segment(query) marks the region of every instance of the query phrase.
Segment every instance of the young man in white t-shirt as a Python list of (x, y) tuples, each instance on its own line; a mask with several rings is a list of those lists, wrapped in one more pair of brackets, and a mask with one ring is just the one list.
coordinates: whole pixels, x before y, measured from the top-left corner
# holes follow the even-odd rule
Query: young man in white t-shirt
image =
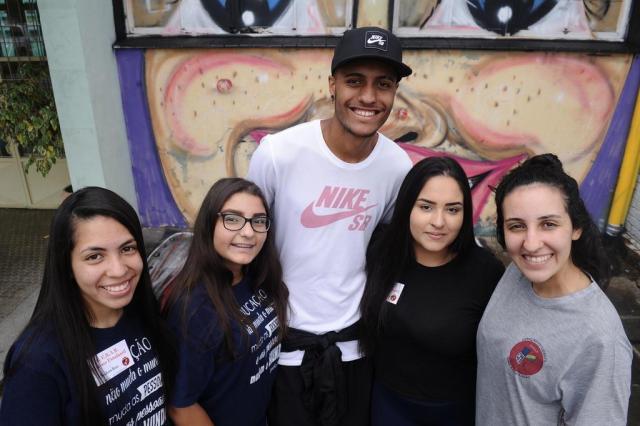
[(272, 208), (277, 243), (284, 272), (284, 280), (290, 291), (289, 329), (279, 361), (280, 365), (269, 412), (269, 426), (368, 425), (371, 378), (371, 366), (357, 350), (357, 323), (359, 319), (359, 305), (366, 279), (364, 270), (366, 249), (376, 224), (390, 219), (398, 189), (411, 164), (408, 155), (392, 141), (377, 132), (389, 116), (400, 79), (411, 74), (411, 69), (402, 62), (402, 51), (399, 40), (385, 29), (366, 27), (346, 31), (334, 50), (329, 87), (335, 109), (333, 117), (301, 124), (264, 138), (251, 160), (248, 177), (260, 186)]

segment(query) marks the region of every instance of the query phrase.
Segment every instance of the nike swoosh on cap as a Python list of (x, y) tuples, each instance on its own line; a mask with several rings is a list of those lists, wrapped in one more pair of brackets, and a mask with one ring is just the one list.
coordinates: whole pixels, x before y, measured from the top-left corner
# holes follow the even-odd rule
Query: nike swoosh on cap
[(314, 202), (311, 202), (302, 213), (300, 219), (301, 223), (304, 227), (311, 228), (323, 227), (338, 221), (365, 212), (378, 204), (375, 204), (365, 207), (334, 213), (323, 215), (316, 214), (313, 210), (313, 206)]

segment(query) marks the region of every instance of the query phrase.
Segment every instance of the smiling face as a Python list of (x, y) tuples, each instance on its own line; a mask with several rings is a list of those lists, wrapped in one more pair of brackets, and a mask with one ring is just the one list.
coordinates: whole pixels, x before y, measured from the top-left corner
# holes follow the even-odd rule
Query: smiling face
[(329, 86), (330, 92), (335, 98), (335, 118), (340, 124), (344, 132), (360, 138), (366, 138), (374, 135), (387, 119), (391, 111), (396, 91), (398, 86), (396, 73), (393, 67), (383, 62), (375, 60), (364, 59), (352, 61), (337, 69), (334, 76), (329, 76)]
[[(233, 274), (233, 284), (238, 283), (242, 278), (242, 266), (250, 264), (259, 253), (265, 242), (268, 233), (259, 233), (254, 231), (249, 222), (245, 223), (241, 229), (236, 231), (229, 230), (224, 227), (223, 220), (219, 216), (214, 227), (213, 244), (215, 250), (224, 260), (225, 264)], [(224, 203), (220, 213), (233, 213), (248, 218), (266, 216), (266, 210), (260, 198), (251, 194), (241, 192), (233, 195)]]
[(580, 238), (581, 230), (573, 228), (571, 220), (567, 212), (563, 195), (559, 189), (545, 184), (533, 184), (517, 187), (504, 198), (503, 207), (505, 244), (508, 253), (520, 270), (533, 284), (537, 293), (554, 293), (554, 289), (560, 289), (573, 280), (572, 275), (576, 269), (570, 257), (572, 242)]
[(448, 176), (434, 176), (427, 181), (420, 192), (411, 211), (410, 218), (410, 230), (413, 240), (415, 256), (418, 263), (427, 266), (437, 266), (447, 262), (451, 253), (450, 246), (457, 237), (462, 226), (464, 214), (463, 207), (463, 195), (456, 180)]
[(92, 313), (93, 319), (92, 325), (99, 328), (113, 326), (121, 316), (124, 307), (130, 303), (132, 299), (143, 269), (143, 262), (134, 238), (124, 226), (113, 218), (102, 216), (96, 216), (91, 218), (76, 220), (73, 234), (74, 246), (71, 252), (71, 264), (73, 275), (82, 295), (84, 301)]

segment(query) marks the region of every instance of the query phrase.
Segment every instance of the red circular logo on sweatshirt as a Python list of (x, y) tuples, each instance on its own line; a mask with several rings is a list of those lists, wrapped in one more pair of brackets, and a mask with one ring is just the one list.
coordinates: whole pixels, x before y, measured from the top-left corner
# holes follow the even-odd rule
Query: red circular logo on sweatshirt
[(525, 339), (513, 346), (510, 352), (508, 359), (511, 368), (517, 373), (524, 376), (530, 376), (536, 374), (542, 369), (544, 362), (544, 353), (540, 346), (537, 342), (530, 339)]

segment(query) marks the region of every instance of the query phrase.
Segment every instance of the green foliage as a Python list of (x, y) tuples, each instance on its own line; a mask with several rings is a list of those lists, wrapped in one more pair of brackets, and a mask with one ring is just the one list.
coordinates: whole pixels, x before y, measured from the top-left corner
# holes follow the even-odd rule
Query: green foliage
[(26, 173), (34, 163), (36, 170), (45, 177), (57, 159), (64, 157), (64, 149), (46, 62), (27, 62), (17, 64), (15, 79), (0, 81), (0, 137), (11, 143), (18, 145), (22, 153), (28, 157), (25, 167)]

